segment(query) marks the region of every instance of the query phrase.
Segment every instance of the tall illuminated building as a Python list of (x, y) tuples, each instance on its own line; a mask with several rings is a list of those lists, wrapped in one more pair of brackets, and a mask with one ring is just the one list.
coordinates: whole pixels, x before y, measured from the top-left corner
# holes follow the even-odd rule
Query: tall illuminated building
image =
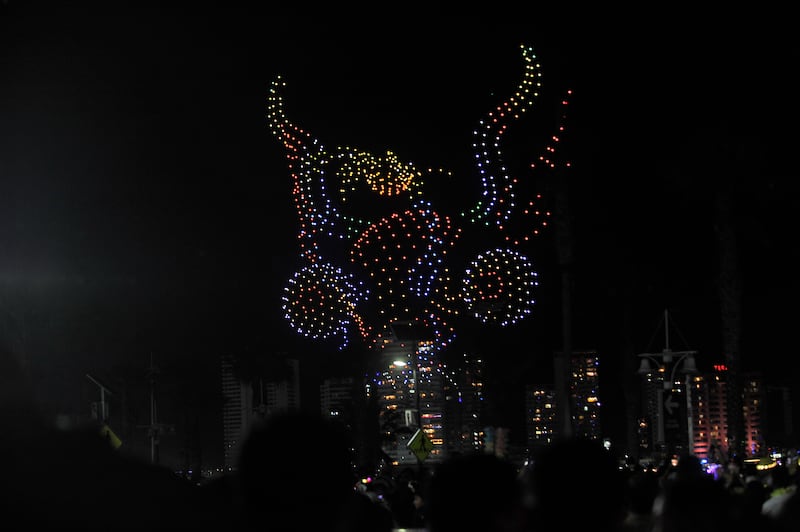
[(743, 383), (743, 393), (744, 397), (742, 402), (745, 434), (746, 452), (751, 456), (758, 456), (763, 454), (766, 450), (766, 446), (764, 441), (763, 420), (766, 403), (766, 392), (761, 375), (754, 373), (745, 373)]
[(600, 387), (599, 378), (599, 358), (596, 351), (573, 351), (570, 361), (570, 373), (569, 388), (571, 403), (571, 412), (573, 427), (573, 431), (576, 436), (592, 439), (599, 439), (602, 435), (600, 419), (601, 402), (599, 392)]
[[(715, 462), (725, 463), (729, 455), (727, 391), (727, 368), (721, 364), (716, 364), (711, 373), (696, 375), (691, 379), (690, 412), (692, 451), (698, 457)], [(757, 456), (766, 452), (762, 423), (765, 405), (765, 391), (762, 380), (758, 374), (750, 373), (743, 376), (743, 394), (742, 399), (746, 452), (748, 456)]]
[(659, 397), (664, 387), (664, 371), (659, 368), (642, 375), (640, 383), (641, 389), (641, 402), (640, 406), (641, 416), (637, 421), (637, 437), (640, 452), (649, 457), (655, 459), (662, 450), (660, 440), (664, 438), (659, 434), (659, 420), (661, 405)]
[(556, 422), (556, 397), (555, 390), (551, 387), (544, 387), (537, 385), (526, 385), (525, 390), (526, 424), (526, 440), (528, 455), (535, 454), (536, 450), (551, 444), (555, 438)]
[(406, 446), (418, 428), (422, 430), (434, 446), (424, 462), (429, 464), (441, 462), (446, 455), (444, 419), (445, 397), (443, 367), (435, 353), (433, 341), (426, 338), (425, 332), (415, 328), (413, 322), (401, 321), (392, 323), (373, 349), (372, 370), (366, 381), (367, 395), (376, 399), (382, 450), (391, 460), (393, 466), (401, 468), (418, 466), (417, 458)]
[(709, 460), (714, 462), (725, 463), (728, 450), (727, 429), (727, 412), (726, 383), (723, 375), (719, 371), (711, 374), (700, 374), (693, 376), (690, 382), (691, 389), (690, 408), (692, 422), (691, 426), (692, 452), (700, 458)]
[[(595, 350), (573, 351), (570, 360), (570, 377), (568, 382), (572, 431), (574, 436), (592, 439), (598, 439), (602, 436), (600, 418), (601, 407), (599, 373), (599, 358)], [(542, 445), (546, 445), (559, 436), (557, 418), (558, 403), (554, 387), (528, 384), (525, 394), (526, 418), (526, 441), (529, 452)]]

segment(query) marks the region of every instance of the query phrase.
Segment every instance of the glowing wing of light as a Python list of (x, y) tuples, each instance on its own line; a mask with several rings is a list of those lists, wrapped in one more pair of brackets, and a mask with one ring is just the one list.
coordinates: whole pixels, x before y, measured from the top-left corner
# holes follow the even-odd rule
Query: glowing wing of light
[(268, 103), (268, 117), (273, 134), (283, 142), (293, 183), (292, 193), (300, 225), (298, 236), (301, 253), (310, 263), (322, 260), (320, 248), (320, 239), (337, 231), (332, 216), (334, 209), (326, 191), (326, 167), (330, 159), (322, 145), (308, 133), (293, 124), (286, 118), (280, 89), (286, 85), (279, 76), (271, 85)]
[(481, 180), (482, 196), (476, 205), (461, 215), (474, 223), (481, 222), (487, 226), (493, 224), (500, 226), (507, 222), (515, 205), (513, 186), (514, 182), (504, 165), (502, 151), (500, 147), (502, 136), (505, 132), (511, 119), (517, 119), (527, 108), (538, 95), (541, 74), (539, 64), (535, 62), (535, 57), (532, 47), (521, 45), (524, 64), (523, 77), (514, 95), (489, 113), (486, 119), (479, 122), (479, 127), (473, 133), (475, 140), (473, 145), (475, 160)]

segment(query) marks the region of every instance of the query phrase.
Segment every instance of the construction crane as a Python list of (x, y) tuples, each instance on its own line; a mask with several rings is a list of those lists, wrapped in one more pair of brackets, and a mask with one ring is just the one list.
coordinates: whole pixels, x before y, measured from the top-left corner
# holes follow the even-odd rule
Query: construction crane
[(150, 361), (150, 365), (147, 372), (149, 383), (149, 411), (150, 423), (147, 425), (139, 425), (139, 428), (146, 428), (148, 432), (148, 436), (150, 440), (150, 455), (151, 463), (156, 464), (160, 463), (159, 449), (161, 433), (174, 430), (174, 425), (159, 423), (158, 418), (157, 405), (155, 392), (156, 388), (156, 378), (159, 372), (158, 368), (154, 364), (153, 354), (151, 352)]

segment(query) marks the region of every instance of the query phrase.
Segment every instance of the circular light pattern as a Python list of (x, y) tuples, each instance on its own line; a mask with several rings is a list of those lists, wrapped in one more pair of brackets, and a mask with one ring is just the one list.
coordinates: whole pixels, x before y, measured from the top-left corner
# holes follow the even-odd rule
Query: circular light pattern
[(374, 284), (377, 300), (382, 306), (381, 313), (404, 307), (409, 297), (423, 298), (429, 296), (432, 288), (439, 280), (444, 257), (449, 247), (453, 246), (460, 233), (458, 229), (454, 230), (448, 217), (440, 215), (424, 204), (415, 209), (393, 214), (368, 227), (353, 245), (350, 252), (351, 261), (364, 269)]
[(462, 283), (462, 298), (469, 311), (483, 323), (492, 323), (506, 326), (515, 323), (529, 315), (534, 304), (533, 293), (536, 286), (538, 286), (537, 275), (528, 259), (519, 252), (509, 249), (495, 249), (479, 254), (466, 271)]
[(314, 339), (340, 338), (340, 349), (346, 347), (351, 327), (356, 327), (366, 333), (363, 329), (360, 316), (356, 312), (357, 303), (366, 298), (366, 293), (357, 287), (351, 275), (344, 274), (341, 270), (327, 263), (315, 263), (296, 272), (284, 289), (283, 306), (285, 317), (296, 332)]

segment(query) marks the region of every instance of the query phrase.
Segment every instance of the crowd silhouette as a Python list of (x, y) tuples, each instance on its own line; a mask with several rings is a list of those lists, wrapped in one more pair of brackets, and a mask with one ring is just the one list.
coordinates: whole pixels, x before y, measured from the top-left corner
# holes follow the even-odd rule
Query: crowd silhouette
[(117, 451), (102, 432), (99, 424), (90, 423), (61, 430), (51, 423), (36, 398), (27, 373), (10, 350), (0, 345), (0, 425), (4, 428), (0, 440), (0, 456), (3, 460), (2, 489), (2, 516), (5, 530), (140, 530), (158, 527), (181, 529), (203, 522), (214, 514), (211, 508), (198, 505), (199, 499), (196, 486), (165, 468), (133, 458)]
[(118, 453), (94, 424), (64, 430), (53, 427), (37, 406), (24, 372), (10, 352), (0, 348), (0, 420), (5, 428), (0, 450), (7, 466), (3, 479), (2, 513), (8, 529), (156, 530), (281, 531), (386, 532), (403, 530), (501, 532), (549, 532), (559, 530), (591, 530), (599, 532), (735, 532), (739, 531), (796, 532), (800, 521), (800, 482), (796, 456), (763, 472), (731, 462), (710, 474), (694, 455), (686, 455), (658, 470), (622, 467), (619, 458), (595, 440), (572, 438), (558, 440), (538, 450), (524, 467), (498, 455), (482, 453), (452, 455), (438, 465), (427, 467), (425, 476), (408, 469), (386, 475), (368, 487), (354, 468), (353, 443), (347, 430), (315, 413), (295, 411), (272, 414), (250, 429), (238, 455), (238, 465), (233, 471), (197, 483), (164, 468)]

